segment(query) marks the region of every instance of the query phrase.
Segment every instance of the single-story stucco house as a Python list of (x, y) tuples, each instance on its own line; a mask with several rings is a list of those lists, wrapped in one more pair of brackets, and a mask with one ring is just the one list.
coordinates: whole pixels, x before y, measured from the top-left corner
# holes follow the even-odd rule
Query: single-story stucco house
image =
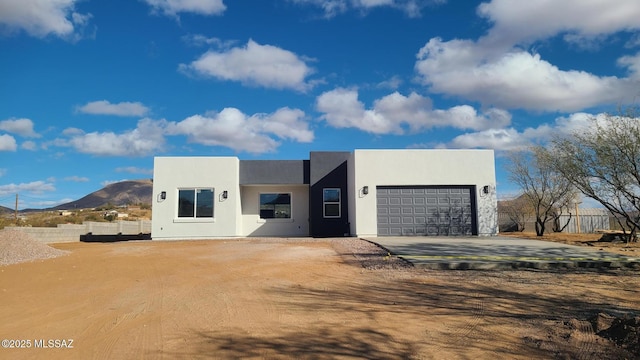
[(496, 235), (498, 231), (495, 166), (493, 150), (356, 150), (352, 152), (311, 152), (308, 160), (241, 160), (236, 157), (155, 157), (154, 162), (152, 219), (152, 239), (180, 239), (281, 236), (297, 237), (380, 236), (416, 236)]

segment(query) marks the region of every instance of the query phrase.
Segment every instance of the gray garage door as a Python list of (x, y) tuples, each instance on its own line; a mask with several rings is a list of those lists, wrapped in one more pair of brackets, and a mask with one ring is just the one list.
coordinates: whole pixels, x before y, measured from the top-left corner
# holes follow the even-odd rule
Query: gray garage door
[(415, 187), (377, 187), (377, 208), (378, 236), (443, 236), (470, 235), (475, 234), (475, 192), (471, 186), (461, 186)]

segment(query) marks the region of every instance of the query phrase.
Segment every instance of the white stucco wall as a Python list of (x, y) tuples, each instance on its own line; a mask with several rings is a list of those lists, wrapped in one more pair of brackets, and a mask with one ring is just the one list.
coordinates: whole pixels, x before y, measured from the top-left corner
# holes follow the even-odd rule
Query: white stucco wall
[[(309, 185), (251, 185), (249, 186), (241, 186), (242, 236), (285, 236), (300, 237), (309, 236)], [(292, 215), (291, 219), (260, 219), (259, 214), (259, 197), (260, 193), (291, 193), (291, 207)]]
[[(240, 218), (239, 159), (235, 157), (155, 157), (154, 162), (153, 192), (152, 209), (152, 239), (178, 239), (224, 237), (237, 236), (241, 230)], [(186, 219), (177, 217), (178, 199), (178, 192), (179, 188), (214, 188), (214, 219)], [(164, 190), (167, 195), (165, 200), (160, 200), (160, 194)], [(227, 200), (222, 198), (222, 193), (225, 189), (228, 194)]]
[[(349, 205), (352, 235), (361, 236), (377, 236), (376, 186), (460, 185), (476, 185), (477, 215), (478, 235), (490, 235), (497, 234), (497, 205), (494, 154), (492, 150), (428, 150), (355, 150), (349, 163), (349, 182), (351, 194), (354, 194)], [(489, 185), (491, 190), (486, 196), (479, 193), (484, 185)], [(369, 190), (368, 196), (361, 193), (364, 186), (368, 186)]]

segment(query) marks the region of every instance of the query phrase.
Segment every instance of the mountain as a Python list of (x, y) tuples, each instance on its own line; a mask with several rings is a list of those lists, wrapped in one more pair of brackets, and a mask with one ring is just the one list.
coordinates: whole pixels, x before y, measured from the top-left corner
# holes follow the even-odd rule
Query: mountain
[(140, 204), (146, 204), (151, 205), (152, 201), (152, 181), (148, 179), (144, 180), (139, 180), (123, 181), (107, 185), (102, 189), (94, 192), (78, 200), (56, 206), (51, 210), (64, 210), (94, 208), (104, 206), (108, 204), (118, 206)]

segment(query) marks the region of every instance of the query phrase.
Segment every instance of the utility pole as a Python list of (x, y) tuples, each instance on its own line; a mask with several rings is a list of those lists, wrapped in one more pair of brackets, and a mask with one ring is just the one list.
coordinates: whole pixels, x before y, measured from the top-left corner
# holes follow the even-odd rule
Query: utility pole
[(15, 206), (15, 210), (14, 215), (16, 226), (18, 223), (18, 202), (19, 196), (20, 195), (16, 194)]

